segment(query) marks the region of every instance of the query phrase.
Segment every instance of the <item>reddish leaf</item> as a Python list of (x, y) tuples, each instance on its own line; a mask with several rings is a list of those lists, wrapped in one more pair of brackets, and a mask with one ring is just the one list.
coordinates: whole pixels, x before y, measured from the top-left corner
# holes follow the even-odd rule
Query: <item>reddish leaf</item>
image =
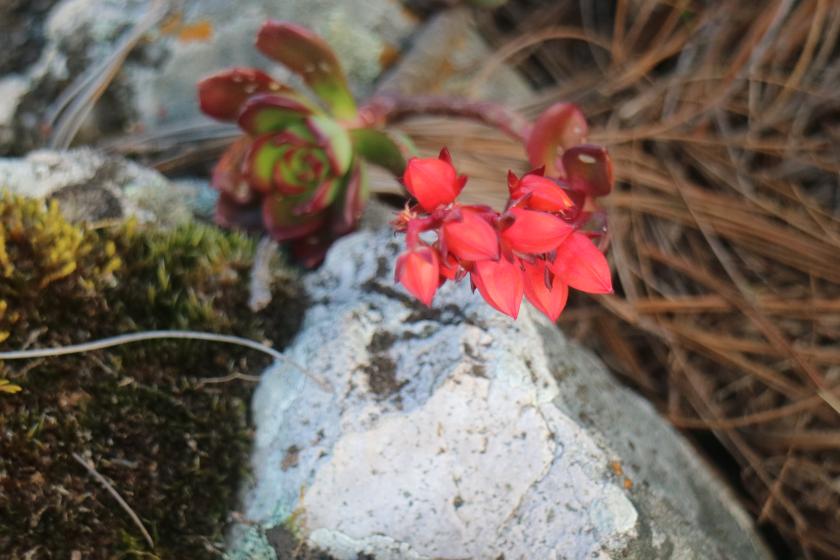
[(526, 143), (526, 149), (531, 165), (535, 167), (545, 166), (547, 175), (559, 175), (561, 170), (558, 160), (558, 152), (584, 142), (588, 132), (588, 128), (584, 115), (575, 105), (567, 103), (556, 103), (544, 111), (538, 118)]
[(267, 21), (258, 32), (256, 47), (267, 56), (279, 62), (300, 75), (311, 89), (328, 105), (335, 116), (341, 118), (353, 118), (356, 113), (356, 105), (347, 85), (346, 78), (338, 60), (329, 46), (322, 38), (305, 28), (292, 23), (280, 21)]
[(611, 161), (606, 148), (596, 145), (585, 144), (569, 148), (561, 157), (568, 181), (573, 189), (585, 192), (594, 197), (607, 196), (613, 187), (613, 173)]
[(248, 68), (235, 68), (217, 73), (202, 79), (198, 84), (198, 96), (201, 110), (207, 115), (220, 120), (231, 121), (236, 120), (242, 106), (249, 97), (260, 93), (290, 91), (288, 87), (277, 82), (261, 70)]
[(533, 264), (525, 263), (524, 268), (524, 292), (528, 300), (539, 310), (555, 322), (566, 306), (568, 296), (568, 287), (552, 274), (544, 260), (538, 259)]
[(306, 201), (300, 197), (291, 197), (278, 194), (273, 194), (266, 197), (263, 202), (263, 221), (266, 228), (274, 239), (278, 241), (283, 241), (305, 237), (315, 232), (322, 227), (325, 221), (324, 213), (316, 214), (309, 214), (302, 216), (295, 213), (294, 209)]
[(293, 123), (299, 123), (307, 116), (312, 113), (312, 108), (305, 102), (293, 95), (273, 94), (264, 93), (250, 97), (241, 110), (238, 120), (240, 127), (251, 135), (258, 135), (270, 132), (279, 132)]
[(499, 311), (516, 319), (520, 308), (523, 295), (523, 274), (518, 262), (513, 263), (504, 258), (497, 261), (487, 260), (475, 263), (471, 276), (472, 281), (484, 299), (493, 307)]
[(571, 226), (559, 218), (549, 213), (519, 208), (512, 208), (507, 212), (507, 216), (513, 219), (512, 223), (501, 232), (502, 239), (512, 249), (521, 253), (534, 254), (546, 253), (552, 251), (566, 239), (574, 231)]
[(585, 234), (575, 231), (557, 250), (555, 259), (551, 268), (559, 280), (580, 291), (597, 294), (612, 293), (611, 273), (608, 262), (603, 254)]
[(431, 303), (439, 284), (439, 258), (437, 252), (430, 246), (421, 246), (401, 254), (397, 259), (395, 276), (397, 281), (403, 284), (405, 288), (427, 306)]
[(499, 245), (498, 236), (495, 229), (479, 212), (467, 207), (463, 207), (451, 212), (441, 229), (441, 241), (447, 252), (451, 252), (458, 258), (464, 261), (476, 261), (490, 259), (495, 260), (499, 258)]
[(343, 190), (343, 198), (337, 206), (337, 212), (332, 225), (333, 232), (338, 235), (343, 235), (355, 229), (357, 223), (360, 218), (369, 194), (366, 172), (364, 162), (357, 162), (354, 168), (346, 179), (346, 185)]
[(213, 169), (211, 183), (213, 187), (230, 197), (234, 201), (241, 204), (252, 202), (255, 194), (244, 177), (242, 171), (243, 163), (251, 145), (251, 139), (247, 137), (241, 137), (227, 148)]
[(245, 157), (242, 170), (244, 176), (253, 188), (265, 194), (272, 192), (276, 165), (284, 153), (289, 150), (290, 146), (286, 145), (275, 136), (266, 134), (253, 141)]

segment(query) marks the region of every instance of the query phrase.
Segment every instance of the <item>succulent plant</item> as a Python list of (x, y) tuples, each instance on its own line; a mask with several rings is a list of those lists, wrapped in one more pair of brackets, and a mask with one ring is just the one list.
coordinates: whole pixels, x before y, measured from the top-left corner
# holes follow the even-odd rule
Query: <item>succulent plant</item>
[(203, 79), (198, 86), (200, 106), (204, 113), (217, 120), (238, 122), (245, 135), (233, 143), (222, 156), (214, 169), (212, 183), (221, 193), (217, 209), (217, 220), (224, 225), (266, 229), (275, 240), (289, 242), (294, 255), (306, 266), (318, 265), (331, 242), (355, 228), (368, 195), (365, 167), (366, 161), (386, 167), (397, 175), (402, 173), (405, 163), (400, 148), (387, 133), (363, 122), (338, 59), (324, 40), (307, 29), (288, 22), (267, 21), (258, 32), (256, 46), (260, 52), (299, 75), (314, 95), (310, 96), (276, 80), (259, 69), (236, 68), (220, 72)]

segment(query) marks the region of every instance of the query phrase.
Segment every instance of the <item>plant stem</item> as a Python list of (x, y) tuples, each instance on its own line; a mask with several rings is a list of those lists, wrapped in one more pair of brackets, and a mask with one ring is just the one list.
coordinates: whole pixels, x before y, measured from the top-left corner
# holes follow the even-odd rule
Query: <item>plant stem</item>
[(396, 123), (412, 117), (427, 116), (448, 116), (473, 120), (497, 129), (518, 141), (525, 142), (530, 133), (531, 123), (521, 114), (500, 104), (488, 101), (475, 101), (453, 97), (441, 96), (407, 96), (388, 94), (381, 94), (370, 98), (359, 110), (359, 126), (383, 126)]

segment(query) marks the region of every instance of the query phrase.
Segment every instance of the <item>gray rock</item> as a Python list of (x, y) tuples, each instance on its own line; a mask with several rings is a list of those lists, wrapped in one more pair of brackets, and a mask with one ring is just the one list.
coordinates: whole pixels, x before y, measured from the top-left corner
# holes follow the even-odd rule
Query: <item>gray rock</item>
[(393, 69), (384, 76), (376, 88), (381, 92), (392, 92), (404, 94), (428, 94), (433, 93), (471, 97), (479, 99), (510, 103), (514, 107), (525, 105), (534, 96), (534, 92), (521, 75), (508, 65), (502, 64), (497, 71), (479, 83), (473, 84), (483, 66), (494, 52), (479, 34), (472, 11), (465, 8), (447, 10), (436, 14), (413, 36), (412, 47)]
[[(374, 80), (380, 73), (383, 54), (399, 48), (413, 28), (414, 20), (397, 2), (386, 0), (248, 0), (237, 2), (226, 0), (182, 0), (172, 3), (171, 15), (179, 17), (184, 25), (209, 24), (212, 35), (206, 39), (186, 40), (175, 31), (166, 32), (155, 26), (123, 65), (112, 85), (86, 121), (80, 138), (89, 142), (126, 129), (147, 130), (200, 117), (195, 92), (195, 83), (205, 75), (232, 66), (257, 66), (271, 70), (280, 78), (287, 77), (285, 71), (258, 53), (253, 46), (256, 32), (266, 19), (288, 19), (313, 28), (334, 47), (348, 74), (354, 91), (360, 95), (368, 94)], [(155, 3), (147, 0), (63, 0), (52, 9), (44, 27), (46, 42), (39, 59), (19, 80), (25, 80), (28, 90), (26, 103), (14, 104), (16, 139), (0, 147), (0, 153), (11, 150), (19, 153), (35, 140), (24, 133), (36, 131), (45, 107), (78, 75), (102, 62), (112, 54), (134, 24), (142, 19)], [(7, 110), (0, 99), (0, 114)]]
[(165, 227), (191, 220), (194, 214), (204, 210), (208, 204), (207, 199), (214, 194), (205, 183), (194, 181), (171, 182), (157, 172), (116, 156), (111, 156), (89, 149), (77, 149), (64, 152), (43, 150), (32, 152), (25, 158), (0, 158), (0, 189), (31, 197), (57, 199), (65, 216), (74, 221), (95, 221), (132, 215), (142, 222), (151, 222)]
[[(243, 522), (232, 534), (229, 558), (292, 558), (294, 550), (306, 549), (344, 560), (367, 554), (378, 560), (398, 559), (709, 558), (770, 558), (736, 501), (695, 455), (695, 451), (640, 398), (618, 384), (592, 355), (572, 343), (532, 308), (524, 308), (517, 322), (495, 312), (464, 285), (447, 285), (438, 293), (433, 308), (424, 308), (393, 283), (392, 270), (401, 242), (387, 229), (357, 233), (335, 243), (323, 268), (306, 280), (312, 303), (296, 341), (285, 353), (290, 362), (279, 362), (264, 374), (253, 401), (256, 436), (253, 456), (254, 482), (244, 495)], [(328, 379), (333, 389), (327, 392), (291, 361)]]

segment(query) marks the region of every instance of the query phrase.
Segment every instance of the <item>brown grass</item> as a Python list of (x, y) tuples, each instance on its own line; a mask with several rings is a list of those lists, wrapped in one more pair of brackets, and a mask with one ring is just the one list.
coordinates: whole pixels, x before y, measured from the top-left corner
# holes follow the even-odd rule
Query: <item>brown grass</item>
[[(840, 312), (840, 8), (830, 0), (747, 2), (728, 0), (706, 3), (675, 0), (622, 0), (607, 10), (605, 2), (547, 2), (541, 9), (515, 1), (483, 23), (499, 47), (476, 79), (486, 79), (503, 60), (517, 64), (541, 88), (538, 101), (524, 110), (533, 115), (556, 99), (578, 102), (593, 123), (592, 141), (609, 146), (618, 176), (618, 190), (604, 201), (610, 216), (612, 261), (618, 286), (617, 295), (592, 300), (579, 298), (560, 320), (565, 329), (600, 351), (613, 367), (655, 402), (677, 427), (711, 433), (721, 445), (712, 458), (724, 466), (734, 458), (744, 500), (760, 524), (774, 527), (799, 557), (840, 559)], [(427, 118), (402, 125), (430, 153), (446, 143), (471, 181), (464, 194), (476, 200), (502, 202), (506, 196), (503, 179), (507, 167), (523, 170), (523, 148), (479, 126)]]

